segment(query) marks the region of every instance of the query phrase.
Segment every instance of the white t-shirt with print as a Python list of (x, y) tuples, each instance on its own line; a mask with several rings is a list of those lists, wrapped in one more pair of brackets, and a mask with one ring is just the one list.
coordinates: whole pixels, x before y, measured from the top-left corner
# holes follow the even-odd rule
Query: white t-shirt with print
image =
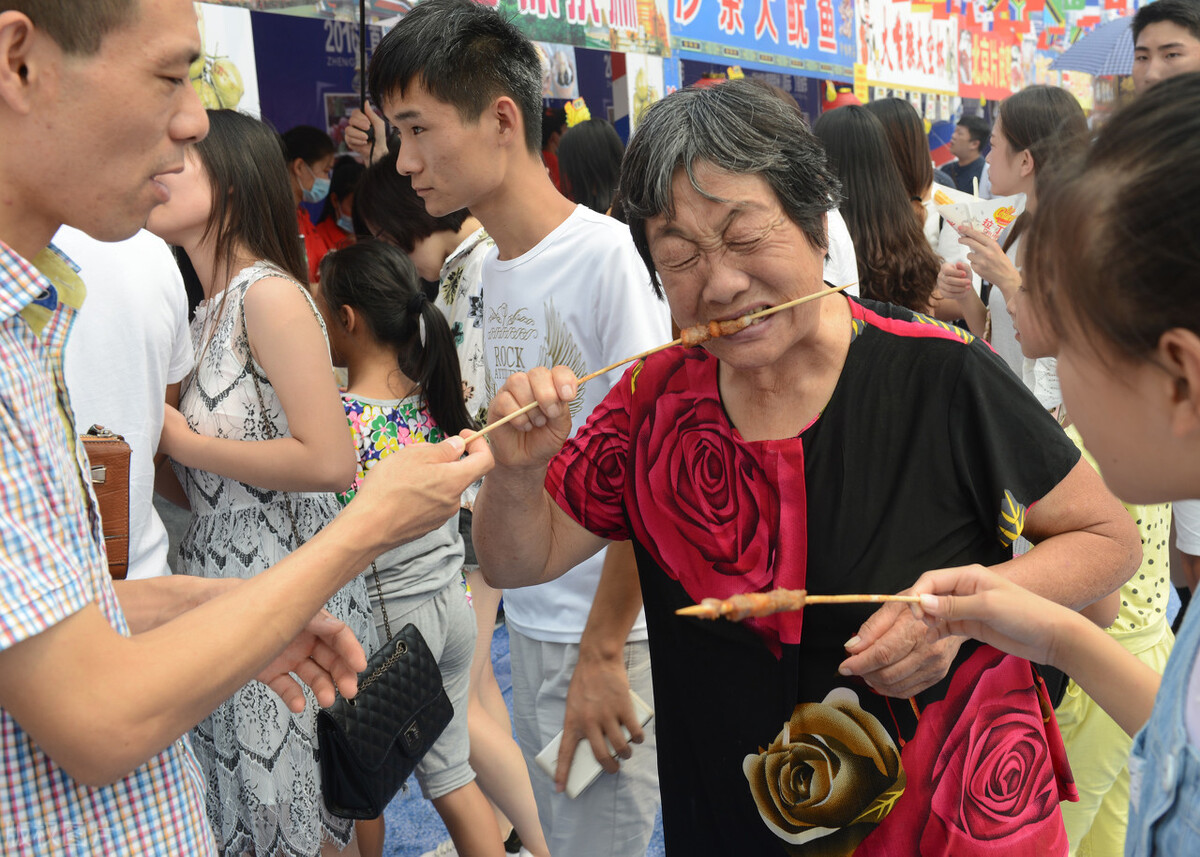
[(155, 456), (163, 424), (165, 387), (181, 381), (193, 365), (186, 291), (173, 255), (164, 241), (144, 230), (124, 242), (105, 243), (64, 225), (53, 241), (78, 266), (88, 294), (69, 337), (64, 357), (64, 372), (78, 430), (82, 432), (97, 423), (123, 436), (131, 448), (130, 479), (130, 541), (127, 580), (168, 575), (168, 533), (153, 506)]
[[(510, 375), (539, 366), (568, 365), (580, 376), (671, 340), (670, 315), (666, 304), (654, 296), (645, 266), (635, 248), (627, 226), (580, 205), (572, 214), (530, 251), (514, 259), (501, 261), (493, 247), (483, 265), (484, 339), (489, 401)], [(578, 643), (600, 579), (603, 551), (550, 583), (504, 592), (506, 620), (525, 636), (547, 642)], [(572, 408), (575, 431), (579, 428), (624, 372), (620, 368), (584, 385)], [(628, 639), (646, 639), (644, 615), (639, 616)]]

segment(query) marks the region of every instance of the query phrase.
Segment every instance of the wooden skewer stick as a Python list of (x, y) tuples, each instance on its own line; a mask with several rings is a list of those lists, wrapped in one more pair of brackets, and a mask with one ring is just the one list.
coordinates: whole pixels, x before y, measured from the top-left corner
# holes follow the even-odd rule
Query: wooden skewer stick
[(780, 612), (798, 611), (811, 604), (879, 603), (886, 602), (919, 603), (919, 596), (905, 595), (865, 594), (809, 595), (803, 590), (778, 589), (767, 592), (738, 594), (727, 599), (706, 598), (699, 604), (677, 609), (677, 615), (711, 619), (726, 616), (735, 621), (751, 617), (760, 617)]
[[(849, 283), (843, 285), (826, 289), (776, 306), (767, 308), (741, 317), (752, 322), (756, 320), (787, 309), (840, 292), (857, 284)], [(608, 372), (668, 348), (682, 344), (683, 340), (679, 338), (667, 343), (639, 353), (607, 366), (578, 379), (578, 387)], [(468, 444), (481, 437), (485, 436), (491, 431), (539, 407), (535, 401), (488, 425), (468, 436), (464, 440)]]

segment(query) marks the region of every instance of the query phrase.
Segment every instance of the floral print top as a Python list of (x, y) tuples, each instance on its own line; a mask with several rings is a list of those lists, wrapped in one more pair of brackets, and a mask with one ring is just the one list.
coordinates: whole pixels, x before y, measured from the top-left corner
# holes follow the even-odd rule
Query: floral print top
[(399, 400), (381, 400), (355, 396), (348, 392), (342, 392), (342, 399), (350, 429), (355, 445), (358, 462), (354, 485), (345, 492), (338, 494), (338, 500), (344, 506), (354, 497), (367, 472), (385, 457), (407, 445), (426, 442), (437, 443), (444, 439), (444, 432), (437, 426), (419, 394)]
[(962, 644), (945, 678), (908, 700), (880, 696), (859, 678), (839, 675), (847, 641), (876, 610), (871, 606), (845, 605), (776, 615), (739, 623), (678, 617), (675, 610), (706, 598), (792, 587), (823, 594), (899, 592), (930, 568), (1004, 562), (1024, 524), (1026, 509), (1053, 490), (1080, 457), (1053, 420), (987, 345), (962, 331), (888, 304), (851, 301), (852, 341), (835, 391), (818, 419), (798, 414), (796, 437), (748, 442), (730, 422), (721, 403), (717, 359), (702, 348), (669, 349), (632, 366), (550, 465), (545, 488), (565, 512), (588, 530), (609, 539), (634, 542), (654, 670), (659, 768), (664, 830), (670, 854), (923, 857), (1066, 855), (1068, 846), (1058, 802), (1077, 797), (1045, 684), (1028, 662), (972, 642)]

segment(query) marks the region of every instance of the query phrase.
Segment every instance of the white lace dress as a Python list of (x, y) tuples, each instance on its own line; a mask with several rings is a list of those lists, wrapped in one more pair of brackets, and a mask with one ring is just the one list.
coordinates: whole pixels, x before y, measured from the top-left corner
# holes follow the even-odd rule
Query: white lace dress
[[(293, 715), (276, 695), (260, 682), (250, 681), (192, 731), (192, 741), (206, 778), (208, 815), (219, 846), (225, 854), (292, 855), (310, 857), (319, 853), (323, 832), (343, 845), (349, 839), (352, 822), (329, 815), (321, 799), (315, 726), (316, 704), (310, 693), (306, 712)], [(183, 573), (196, 576), (249, 578), (273, 565), (297, 547), (289, 507), (301, 541), (309, 539), (337, 514), (338, 504), (333, 493), (288, 493), (261, 489), (205, 471), (175, 465), (194, 514), (179, 548)], [(274, 389), (252, 357), (243, 324), (242, 302), (250, 285), (267, 276), (291, 278), (263, 262), (240, 271), (223, 293), (199, 305), (190, 332), (199, 363), (184, 385), (180, 408), (193, 430), (206, 436), (258, 441), (288, 434), (287, 420)], [(361, 576), (335, 594), (325, 607), (349, 625), (370, 654), (376, 642), (365, 580)], [(272, 431), (268, 434), (251, 371), (255, 372)]]

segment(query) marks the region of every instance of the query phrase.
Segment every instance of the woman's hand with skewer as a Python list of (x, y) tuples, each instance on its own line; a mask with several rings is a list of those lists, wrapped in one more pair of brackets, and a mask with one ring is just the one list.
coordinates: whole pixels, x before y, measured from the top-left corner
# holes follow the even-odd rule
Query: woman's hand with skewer
[(578, 381), (571, 368), (559, 365), (551, 369), (536, 367), (528, 372), (510, 375), (490, 404), (488, 414), (489, 427), (534, 402), (537, 407), (490, 431), (488, 435), (496, 462), (502, 466), (518, 468), (544, 468), (569, 437), (572, 429), (572, 420), (569, 406), (578, 392)]

